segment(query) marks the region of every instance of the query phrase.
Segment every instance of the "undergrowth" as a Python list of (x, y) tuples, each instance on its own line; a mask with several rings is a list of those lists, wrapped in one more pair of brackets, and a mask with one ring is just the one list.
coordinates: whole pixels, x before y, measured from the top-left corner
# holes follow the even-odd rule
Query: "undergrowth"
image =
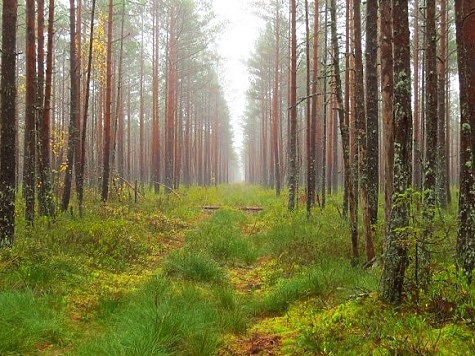
[[(85, 218), (79, 218), (71, 211), (51, 219), (39, 218), (33, 227), (26, 227), (20, 219), (15, 247), (0, 251), (0, 353), (26, 354), (131, 355), (167, 354), (193, 355), (273, 353), (278, 354), (393, 354), (469, 352), (474, 349), (475, 290), (458, 279), (451, 261), (455, 215), (453, 211), (438, 215), (434, 225), (440, 240), (434, 253), (433, 282), (425, 292), (414, 288), (410, 268), (404, 304), (398, 308), (382, 304), (377, 295), (380, 272), (379, 257), (372, 268), (350, 263), (350, 245), (347, 222), (341, 217), (341, 194), (330, 196), (324, 209), (316, 207), (308, 217), (302, 206), (293, 212), (288, 212), (285, 191), (282, 197), (276, 197), (273, 191), (246, 185), (226, 185), (206, 188), (183, 188), (167, 196), (145, 189), (137, 205), (126, 193), (103, 206), (95, 194), (88, 194)], [(378, 224), (375, 243), (377, 254), (381, 254), (383, 224)], [(261, 212), (249, 213), (242, 207), (263, 207)], [(414, 232), (418, 232), (420, 221), (418, 215), (414, 215)], [(204, 206), (220, 207), (213, 213), (201, 211)]]

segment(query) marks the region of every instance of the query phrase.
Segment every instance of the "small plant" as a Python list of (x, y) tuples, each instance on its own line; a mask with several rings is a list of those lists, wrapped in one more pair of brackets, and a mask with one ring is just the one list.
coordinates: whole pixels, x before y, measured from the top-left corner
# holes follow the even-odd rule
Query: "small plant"
[(198, 282), (204, 282), (221, 284), (226, 281), (226, 277), (225, 273), (219, 265), (211, 258), (207, 255), (201, 252), (194, 252), (183, 249), (171, 253), (170, 255), (164, 263), (164, 270), (167, 275), (176, 277), (180, 277), (186, 280)]

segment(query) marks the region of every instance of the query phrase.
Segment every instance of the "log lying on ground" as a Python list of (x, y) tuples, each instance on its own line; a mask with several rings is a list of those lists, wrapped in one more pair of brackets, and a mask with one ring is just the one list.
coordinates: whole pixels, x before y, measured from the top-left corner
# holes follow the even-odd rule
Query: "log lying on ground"
[[(263, 210), (263, 208), (258, 206), (247, 206), (243, 207), (239, 207), (240, 210), (247, 212), (258, 212)], [(208, 212), (215, 211), (221, 208), (221, 206), (201, 206), (202, 211), (204, 212)]]

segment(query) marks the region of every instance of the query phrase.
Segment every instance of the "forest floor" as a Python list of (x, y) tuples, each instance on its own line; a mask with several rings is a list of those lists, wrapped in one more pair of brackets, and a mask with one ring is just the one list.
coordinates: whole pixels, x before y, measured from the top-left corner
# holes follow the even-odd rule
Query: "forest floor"
[[(405, 301), (398, 307), (383, 304), (377, 294), (380, 271), (379, 259), (371, 268), (364, 268), (364, 261), (351, 263), (347, 222), (341, 216), (341, 195), (328, 196), (326, 208), (315, 208), (308, 217), (302, 206), (292, 213), (287, 210), (286, 196), (276, 197), (273, 191), (247, 185), (228, 185), (215, 188), (193, 188), (180, 190), (168, 197), (146, 192), (137, 204), (130, 200), (130, 192), (123, 191), (104, 206), (92, 192), (88, 196), (85, 218), (64, 214), (53, 219), (39, 218), (33, 227), (26, 227), (19, 218), (15, 248), (0, 251), (0, 354), (92, 355), (213, 355), (390, 354), (469, 354), (475, 350), (475, 289), (457, 278), (452, 260), (456, 229), (455, 207), (440, 214), (434, 224), (433, 279), (426, 291), (418, 287), (411, 264), (408, 269)], [(413, 210), (411, 227), (415, 240), (421, 228), (421, 213)], [(376, 226), (376, 245), (381, 255), (383, 224)]]

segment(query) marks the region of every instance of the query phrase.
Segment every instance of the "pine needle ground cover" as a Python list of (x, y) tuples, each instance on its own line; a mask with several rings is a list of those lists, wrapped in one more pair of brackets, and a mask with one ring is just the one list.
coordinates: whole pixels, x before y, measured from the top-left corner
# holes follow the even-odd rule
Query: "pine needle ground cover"
[[(331, 197), (325, 209), (316, 208), (308, 218), (303, 207), (291, 213), (286, 208), (286, 197), (277, 198), (273, 191), (247, 185), (228, 185), (215, 188), (185, 188), (168, 197), (147, 192), (138, 204), (126, 199), (102, 205), (92, 195), (87, 202), (88, 210), (83, 220), (66, 213), (53, 220), (38, 221), (34, 227), (19, 226), (15, 248), (0, 252), (0, 354), (138, 355), (352, 354), (413, 354), (465, 354), (475, 350), (474, 323), (474, 289), (457, 280), (451, 260), (450, 248), (454, 237), (449, 233), (450, 216), (437, 228), (447, 237), (434, 264), (435, 277), (428, 291), (408, 290), (405, 303), (397, 308), (382, 304), (377, 293), (380, 271), (378, 264), (371, 268), (351, 263), (347, 222), (340, 215), (341, 196)], [(263, 211), (250, 213), (242, 210), (243, 206), (261, 206)], [(202, 206), (218, 206), (214, 212), (203, 212)], [(381, 232), (375, 244), (381, 253)]]

